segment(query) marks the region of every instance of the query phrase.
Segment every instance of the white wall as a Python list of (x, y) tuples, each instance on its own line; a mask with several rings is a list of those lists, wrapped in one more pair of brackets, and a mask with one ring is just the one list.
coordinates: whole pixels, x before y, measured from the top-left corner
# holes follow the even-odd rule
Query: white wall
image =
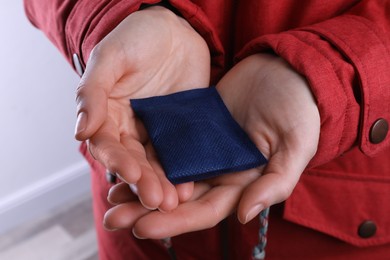
[[(79, 144), (73, 139), (75, 115), (74, 92), (79, 78), (61, 55), (45, 37), (42, 33), (32, 26), (25, 17), (22, 1), (10, 1), (0, 0), (0, 170), (0, 232), (12, 226), (46, 210), (53, 206), (82, 192), (88, 191), (89, 185), (86, 179), (87, 166), (79, 154), (78, 149)], [(79, 187), (70, 192), (65, 185), (75, 182)]]

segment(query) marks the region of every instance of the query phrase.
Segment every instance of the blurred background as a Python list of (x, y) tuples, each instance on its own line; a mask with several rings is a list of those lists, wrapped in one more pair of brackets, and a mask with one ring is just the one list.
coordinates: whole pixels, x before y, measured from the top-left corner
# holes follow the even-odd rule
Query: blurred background
[[(22, 1), (10, 1), (0, 0), (0, 151), (1, 169), (0, 192), (0, 259), (77, 259), (58, 255), (44, 251), (51, 247), (62, 247), (76, 237), (84, 235), (77, 231), (86, 231), (92, 224), (89, 193), (90, 189), (88, 167), (78, 151), (79, 143), (74, 140), (75, 107), (74, 96), (78, 81), (78, 77), (61, 55), (43, 34), (29, 23), (25, 15)], [(43, 252), (38, 253), (36, 237), (46, 237)], [(14, 251), (22, 251), (21, 247), (30, 252), (26, 258), (21, 254), (15, 255)], [(86, 215), (85, 224), (80, 224), (82, 216)], [(74, 215), (66, 217), (62, 216), (67, 212)], [(88, 259), (88, 257), (79, 255), (78, 259)], [(60, 233), (68, 238), (60, 240)], [(56, 223), (57, 219), (67, 223)], [(57, 239), (49, 239), (53, 235)], [(93, 236), (91, 231), (88, 236)]]

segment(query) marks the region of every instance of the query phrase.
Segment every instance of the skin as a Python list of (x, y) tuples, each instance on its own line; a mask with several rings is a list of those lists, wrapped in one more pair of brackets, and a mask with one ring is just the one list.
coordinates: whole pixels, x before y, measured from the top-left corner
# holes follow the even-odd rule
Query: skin
[[(131, 229), (138, 238), (163, 238), (214, 226), (235, 211), (243, 224), (252, 219), (263, 209), (288, 198), (299, 179), (302, 172), (316, 152), (320, 129), (320, 120), (318, 110), (306, 81), (279, 57), (265, 54), (252, 55), (235, 65), (218, 83), (217, 88), (228, 109), (269, 161), (265, 167), (229, 174), (205, 181), (185, 184), (174, 187), (165, 177), (145, 130), (129, 106), (129, 99), (167, 94), (183, 90), (208, 86), (210, 71), (210, 55), (206, 44), (187, 22), (161, 7), (152, 7), (130, 15), (94, 48), (87, 63), (86, 69), (77, 92), (77, 104), (78, 118), (76, 126), (76, 139), (89, 141), (89, 152), (111, 172), (117, 172), (123, 183), (113, 186), (108, 195), (108, 199), (114, 206), (105, 215), (104, 224), (107, 229)], [(137, 186), (137, 195), (132, 192), (129, 183)]]
[(195, 183), (193, 196), (187, 201), (179, 204), (177, 208), (169, 212), (151, 211), (141, 207), (138, 198), (132, 194), (126, 184), (119, 184), (111, 189), (108, 199), (115, 206), (105, 214), (105, 225), (108, 229), (131, 228), (136, 236), (140, 238), (162, 238), (213, 227), (226, 217), (236, 211), (239, 219), (242, 223), (246, 223), (255, 217), (262, 209), (283, 201), (289, 197), (299, 179), (302, 172), (316, 152), (320, 129), (320, 119), (318, 110), (307, 83), (303, 77), (298, 74), (285, 62), (280, 57), (264, 54), (256, 54), (243, 60), (235, 66), (222, 78), (216, 87), (232, 115), (248, 134), (258, 147), (269, 160), (268, 164), (264, 167), (222, 176), (209, 180)]
[(202, 37), (184, 20), (165, 8), (156, 6), (133, 13), (126, 18), (93, 49), (87, 63), (86, 70), (77, 89), (77, 120), (75, 133), (76, 139), (82, 141), (87, 140), (91, 154), (111, 172), (117, 173), (120, 178), (127, 183), (136, 185), (141, 203), (145, 208), (152, 209), (158, 208), (163, 211), (169, 211), (175, 208), (179, 202), (187, 199), (192, 195), (193, 183), (184, 184), (174, 187), (165, 177), (145, 130), (130, 107), (129, 99), (168, 94), (189, 89), (207, 87), (209, 83), (210, 71), (210, 57), (208, 48)]

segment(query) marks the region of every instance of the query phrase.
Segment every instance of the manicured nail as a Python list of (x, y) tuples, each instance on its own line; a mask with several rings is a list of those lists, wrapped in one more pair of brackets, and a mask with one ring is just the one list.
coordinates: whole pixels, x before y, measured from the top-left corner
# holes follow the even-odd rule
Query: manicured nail
[(87, 114), (85, 112), (80, 112), (77, 118), (75, 134), (80, 134), (82, 132), (86, 129), (87, 121)]
[(258, 204), (251, 208), (245, 218), (245, 220), (243, 224), (245, 224), (249, 222), (250, 221), (264, 209), (264, 206), (262, 204)]

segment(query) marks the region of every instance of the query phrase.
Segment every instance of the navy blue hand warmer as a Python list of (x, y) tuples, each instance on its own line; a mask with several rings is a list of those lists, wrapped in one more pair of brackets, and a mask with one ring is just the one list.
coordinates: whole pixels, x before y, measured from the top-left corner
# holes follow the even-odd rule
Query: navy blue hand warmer
[(217, 176), (226, 173), (240, 171), (257, 167), (268, 162), (230, 114), (214, 86), (209, 88), (189, 90), (168, 95), (139, 99), (131, 99), (130, 103), (137, 116), (143, 121), (147, 131), (168, 179), (175, 184), (192, 181), (196, 181)]

